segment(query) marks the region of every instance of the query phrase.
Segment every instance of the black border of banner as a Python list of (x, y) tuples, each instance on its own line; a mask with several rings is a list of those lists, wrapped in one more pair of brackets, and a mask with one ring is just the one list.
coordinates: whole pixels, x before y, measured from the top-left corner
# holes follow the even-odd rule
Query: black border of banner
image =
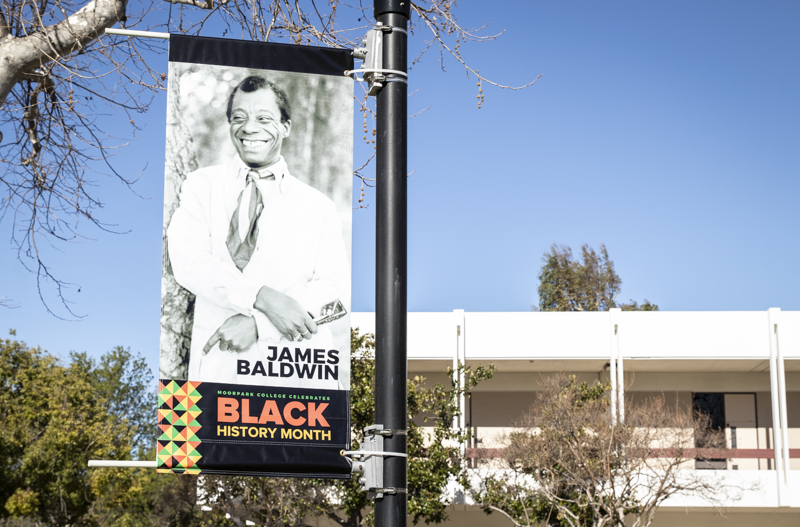
[(237, 40), (208, 37), (171, 34), (169, 45), (169, 61), (213, 65), (272, 70), (320, 75), (343, 76), (345, 70), (352, 70), (354, 66), (352, 50), (288, 44)]
[[(346, 479), (350, 478), (350, 461), (341, 455), (342, 448), (350, 445), (350, 416), (349, 390), (340, 390), (344, 403), (339, 402), (343, 423), (335, 423), (339, 436), (345, 439), (334, 444), (299, 444), (277, 441), (259, 442), (204, 437), (217, 422), (204, 422), (216, 414), (214, 410), (217, 398), (210, 393), (201, 398), (196, 408), (204, 407), (197, 420), (203, 421), (206, 429), (192, 440), (159, 439), (157, 445), (189, 443), (200, 450), (191, 455), (202, 454), (196, 464), (186, 469), (158, 464), (159, 469), (175, 472), (189, 472), (199, 469), (199, 474), (211, 474)], [(344, 71), (355, 68), (352, 50), (183, 35), (171, 34), (168, 57), (170, 62), (279, 71), (303, 74), (344, 77)], [(244, 390), (250, 388), (254, 391), (268, 389), (276, 393), (291, 392), (323, 393), (325, 390), (305, 390), (296, 388), (232, 385), (227, 390)], [(198, 380), (200, 392), (223, 385)], [(161, 418), (158, 424), (169, 425), (169, 419)], [(171, 410), (171, 406), (161, 404), (160, 410)], [(163, 379), (161, 384), (168, 385), (173, 379)]]

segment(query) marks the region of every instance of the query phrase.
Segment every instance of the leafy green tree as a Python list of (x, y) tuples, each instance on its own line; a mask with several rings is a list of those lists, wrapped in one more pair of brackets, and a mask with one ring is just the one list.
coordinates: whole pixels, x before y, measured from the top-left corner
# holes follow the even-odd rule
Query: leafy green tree
[(615, 299), (619, 292), (622, 282), (615, 270), (605, 245), (601, 244), (598, 251), (586, 244), (581, 246), (581, 260), (574, 258), (571, 247), (554, 244), (543, 257), (543, 264), (539, 274), (540, 284), (538, 288), (539, 300), (538, 309), (542, 311), (605, 311), (619, 306), (623, 311), (658, 311), (658, 306), (646, 300), (640, 305), (632, 300), (627, 304), (617, 304)]
[(628, 303), (620, 304), (621, 311), (658, 311), (659, 309), (658, 305), (651, 303), (646, 298), (642, 304), (638, 304), (636, 301), (632, 300)]
[[(194, 525), (199, 512), (198, 506), (197, 478), (171, 474), (160, 474), (151, 469), (109, 468), (98, 468), (91, 471), (91, 485), (96, 498), (88, 515), (84, 520), (84, 524), (114, 527), (174, 527)], [(152, 460), (155, 456), (155, 449), (152, 449), (145, 458)]]
[(87, 465), (89, 458), (128, 459), (153, 437), (152, 423), (155, 409), (155, 395), (144, 359), (133, 357), (129, 351), (119, 347), (106, 354), (98, 363), (81, 353), (73, 353), (68, 365), (39, 348), (30, 348), (23, 342), (8, 339), (0, 342), (0, 415), (3, 425), (0, 429), (0, 470), (4, 476), (0, 482), (0, 518), (26, 518), (40, 524), (51, 526), (86, 524), (98, 489), (93, 487)]

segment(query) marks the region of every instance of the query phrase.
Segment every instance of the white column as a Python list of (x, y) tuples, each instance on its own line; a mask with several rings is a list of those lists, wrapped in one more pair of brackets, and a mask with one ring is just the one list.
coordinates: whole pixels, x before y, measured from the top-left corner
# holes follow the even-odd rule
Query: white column
[(620, 421), (624, 420), (624, 366), (619, 344), (620, 322), (621, 308), (612, 308), (609, 310), (610, 316), (611, 350), (612, 357), (611, 362), (612, 404), (612, 415), (616, 418), (618, 416)]
[(770, 358), (770, 387), (772, 410), (773, 447), (774, 451), (776, 476), (777, 477), (779, 506), (787, 506), (789, 500), (787, 483), (788, 473), (788, 455), (786, 427), (787, 416), (786, 409), (785, 377), (782, 357), (780, 353), (778, 340), (780, 312), (780, 308), (769, 308), (768, 313), (768, 327)]
[(780, 411), (780, 427), (781, 431), (782, 455), (784, 467), (785, 478), (788, 484), (790, 465), (788, 430), (788, 414), (787, 391), (785, 369), (785, 364), (781, 342), (781, 313), (780, 308), (775, 308), (772, 315), (773, 325), (773, 336), (775, 343), (777, 366), (777, 374), (779, 391)]
[(621, 331), (621, 323), (615, 324), (616, 332), (617, 367), (617, 387), (618, 385), (617, 393), (619, 409), (619, 417), (620, 421), (624, 421), (625, 417), (625, 403), (624, 398), (625, 394), (624, 363), (622, 349), (620, 345)]
[(612, 309), (609, 313), (609, 354), (610, 358), (609, 362), (610, 368), (609, 374), (611, 387), (611, 405), (612, 419), (616, 422), (617, 414), (617, 342), (617, 331), (618, 327), (616, 321), (616, 312)]
[[(459, 370), (459, 365), (465, 364), (465, 333), (464, 322), (465, 318), (463, 309), (457, 309), (453, 311), (455, 328), (456, 342), (453, 358), (453, 379), (455, 386), (460, 388), (464, 386), (464, 377), (463, 370)], [(465, 422), (466, 395), (459, 396), (458, 406), (460, 415), (454, 419), (453, 428), (464, 428)]]
[[(465, 365), (465, 318), (463, 309), (458, 309), (454, 311), (454, 317), (456, 329), (456, 348), (454, 356), (454, 378), (455, 384), (459, 389), (465, 386), (465, 379), (463, 369), (459, 369), (459, 365)], [(454, 426), (462, 431), (465, 427), (466, 394), (460, 394), (458, 402), (459, 414), (454, 420)], [(460, 452), (462, 459), (466, 456), (467, 442), (462, 442), (459, 447)]]

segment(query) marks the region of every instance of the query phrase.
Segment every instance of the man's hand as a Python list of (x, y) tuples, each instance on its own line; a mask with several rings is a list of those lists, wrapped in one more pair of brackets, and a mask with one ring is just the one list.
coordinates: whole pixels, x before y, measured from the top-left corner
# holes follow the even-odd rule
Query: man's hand
[(310, 339), (312, 335), (317, 333), (317, 327), (312, 318), (295, 299), (264, 285), (258, 293), (254, 307), (265, 314), (282, 335), (288, 340), (299, 341)]
[(207, 354), (218, 342), (220, 350), (239, 352), (244, 351), (251, 347), (257, 340), (258, 336), (256, 323), (253, 317), (240, 314), (236, 314), (227, 319), (211, 337), (203, 348), (203, 355)]

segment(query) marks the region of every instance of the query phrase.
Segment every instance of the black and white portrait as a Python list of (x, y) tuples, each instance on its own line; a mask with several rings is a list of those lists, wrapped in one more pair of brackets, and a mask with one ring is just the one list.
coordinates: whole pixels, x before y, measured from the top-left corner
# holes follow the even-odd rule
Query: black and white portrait
[(161, 378), (265, 386), (349, 389), (349, 340), (353, 105), (351, 80), (344, 77), (170, 62), (167, 135), (162, 300)]

